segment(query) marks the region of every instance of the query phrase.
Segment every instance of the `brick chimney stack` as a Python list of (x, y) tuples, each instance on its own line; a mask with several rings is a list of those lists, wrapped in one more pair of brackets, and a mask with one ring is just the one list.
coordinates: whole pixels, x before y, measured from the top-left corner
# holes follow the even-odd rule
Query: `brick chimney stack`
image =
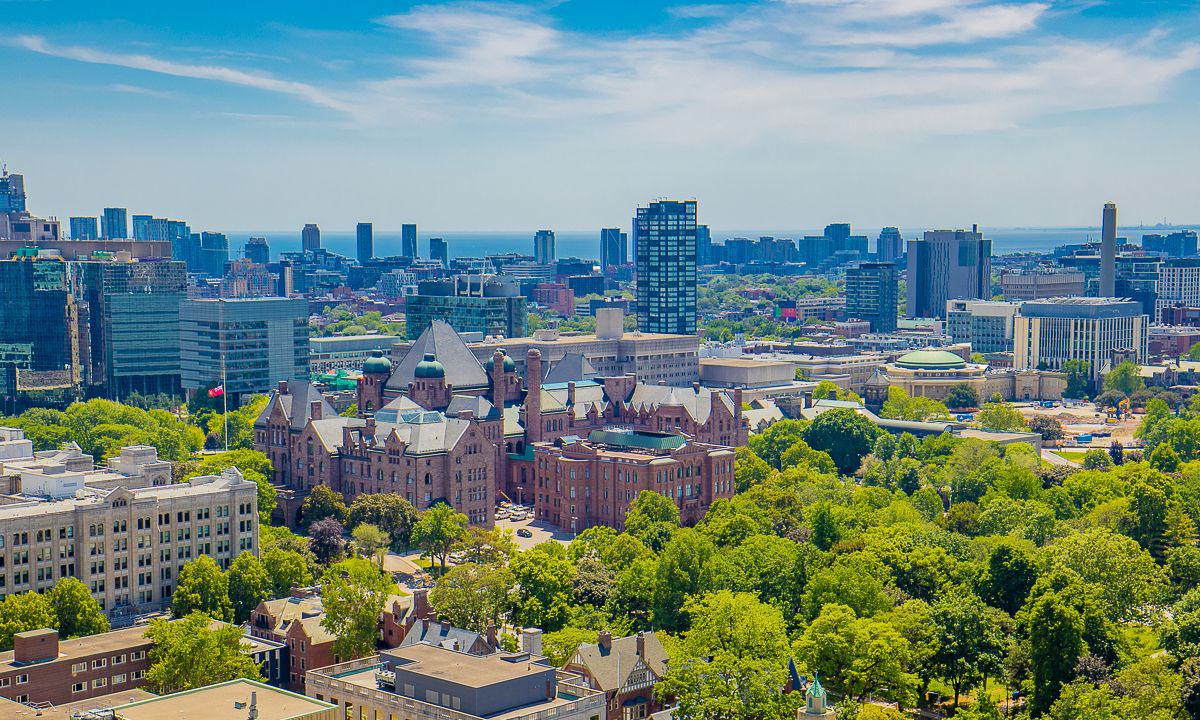
[(602, 651), (607, 652), (611, 650), (612, 640), (611, 632), (607, 630), (604, 630), (599, 632), (598, 640), (598, 644)]
[(310, 403), (310, 418), (313, 420), (322, 420), (322, 401), (314, 401)]

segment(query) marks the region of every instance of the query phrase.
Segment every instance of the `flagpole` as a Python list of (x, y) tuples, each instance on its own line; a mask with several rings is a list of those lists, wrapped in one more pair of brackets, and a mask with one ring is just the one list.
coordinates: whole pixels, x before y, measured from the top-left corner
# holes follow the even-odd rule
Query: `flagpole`
[(225, 337), (226, 329), (223, 323), (223, 318), (224, 298), (220, 300), (221, 327), (220, 332), (221, 365), (222, 379), (221, 383), (223, 404), (224, 434), (224, 440), (225, 452), (229, 453), (228, 422), (228, 398), (226, 374), (226, 364)]

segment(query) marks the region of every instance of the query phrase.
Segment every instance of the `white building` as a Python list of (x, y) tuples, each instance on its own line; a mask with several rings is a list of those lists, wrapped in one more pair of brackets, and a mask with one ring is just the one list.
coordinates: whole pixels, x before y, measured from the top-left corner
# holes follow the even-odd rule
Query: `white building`
[(1068, 360), (1081, 360), (1089, 364), (1091, 376), (1095, 381), (1126, 357), (1140, 364), (1146, 362), (1148, 318), (1143, 312), (1141, 303), (1129, 299), (1086, 297), (1069, 297), (1023, 302), (1015, 320), (1014, 365), (1015, 370), (1060, 370)]

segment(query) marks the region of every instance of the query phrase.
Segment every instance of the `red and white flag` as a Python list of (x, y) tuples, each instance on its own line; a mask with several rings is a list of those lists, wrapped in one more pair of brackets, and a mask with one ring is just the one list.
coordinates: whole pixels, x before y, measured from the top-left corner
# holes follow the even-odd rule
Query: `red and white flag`
[(222, 396), (225, 392), (223, 384), (220, 384), (208, 390), (208, 396), (211, 398), (216, 398)]

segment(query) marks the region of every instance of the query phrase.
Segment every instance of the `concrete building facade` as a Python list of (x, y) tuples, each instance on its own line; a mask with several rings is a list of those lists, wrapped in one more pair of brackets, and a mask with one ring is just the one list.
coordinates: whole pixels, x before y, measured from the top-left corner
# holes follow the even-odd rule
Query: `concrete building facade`
[(1088, 363), (1092, 380), (1098, 380), (1123, 357), (1127, 356), (1140, 364), (1146, 361), (1149, 318), (1144, 314), (1140, 303), (1126, 299), (1109, 298), (1075, 297), (1023, 302), (1015, 321), (1014, 368), (1018, 370), (1047, 369), (1059, 371), (1067, 360), (1081, 360)]

